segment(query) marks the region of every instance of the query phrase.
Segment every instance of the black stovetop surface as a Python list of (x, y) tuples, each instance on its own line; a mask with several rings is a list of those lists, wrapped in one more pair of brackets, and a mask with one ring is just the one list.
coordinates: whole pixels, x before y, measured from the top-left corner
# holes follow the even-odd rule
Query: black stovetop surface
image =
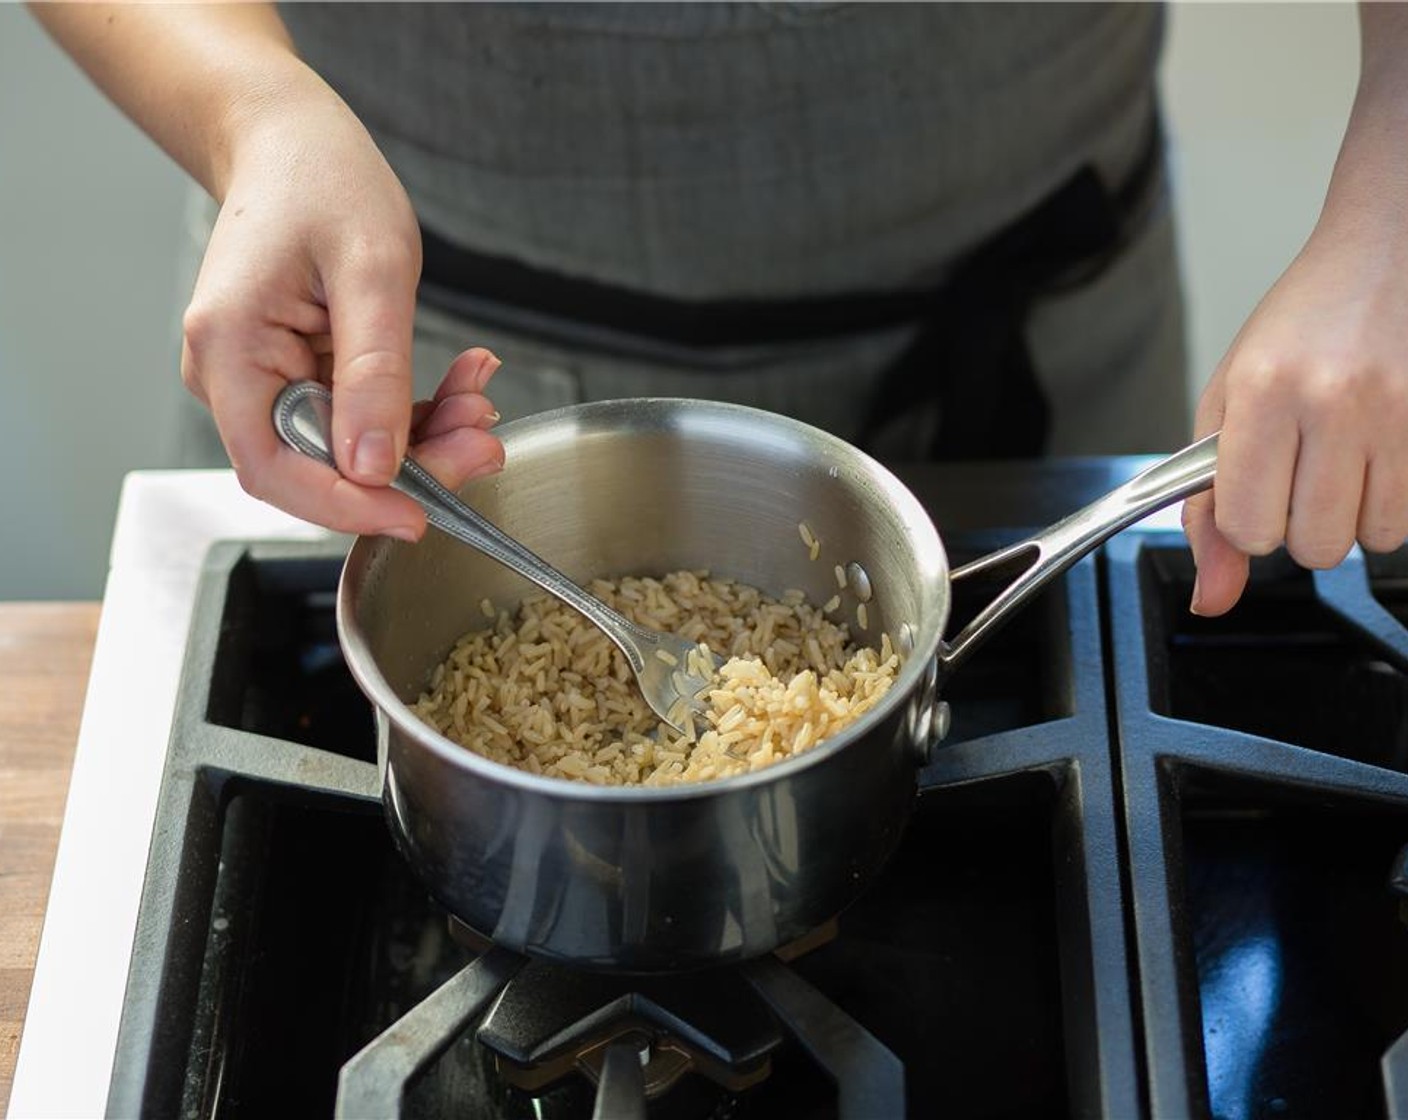
[[(1408, 927), (1389, 879), (1408, 832), (1408, 553), (1349, 561), (1334, 573), (1310, 575), (1278, 555), (1255, 563), (1247, 600), (1221, 621), (1189, 616), (1192, 563), (1178, 534), (1127, 533), (1058, 582), (950, 681), (954, 729), (922, 776), (919, 805), (898, 856), (827, 941), (787, 967), (901, 1061), (909, 1116), (1408, 1117), (1406, 1078), (1380, 1058), (1408, 1026)], [(116, 1115), (333, 1116), (340, 1069), (353, 1055), (475, 958), (394, 851), (376, 805), (372, 712), (341, 663), (331, 611), (340, 558), (331, 546), (236, 542), (212, 550), (200, 592), (146, 884), (109, 1106)], [(918, 468), (902, 473), (935, 515), (955, 562), (978, 555), (1014, 534), (991, 526), (1044, 523), (1123, 477), (1119, 462), (1056, 467)], [(577, 1074), (537, 1097), (506, 1083), (474, 1022), (405, 1092), (402, 1116), (591, 1116), (593, 1087)], [(650, 1116), (838, 1116), (837, 1088), (786, 1030), (757, 1086), (731, 1093), (692, 1073), (651, 1105)], [(992, 589), (958, 586), (956, 615), (972, 614)]]

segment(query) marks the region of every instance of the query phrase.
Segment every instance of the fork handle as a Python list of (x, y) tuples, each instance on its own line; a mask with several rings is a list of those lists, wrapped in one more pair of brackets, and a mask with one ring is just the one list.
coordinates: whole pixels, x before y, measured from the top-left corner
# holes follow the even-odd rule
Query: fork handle
[[(634, 625), (472, 509), (439, 482), (422, 466), (407, 454), (391, 486), (422, 506), (431, 525), (499, 562), (574, 608), (609, 636), (625, 656), (633, 671), (639, 674), (645, 662), (630, 635)], [(273, 414), (275, 430), (289, 447), (336, 470), (331, 447), (331, 394), (320, 382), (305, 380), (288, 383), (276, 398)]]

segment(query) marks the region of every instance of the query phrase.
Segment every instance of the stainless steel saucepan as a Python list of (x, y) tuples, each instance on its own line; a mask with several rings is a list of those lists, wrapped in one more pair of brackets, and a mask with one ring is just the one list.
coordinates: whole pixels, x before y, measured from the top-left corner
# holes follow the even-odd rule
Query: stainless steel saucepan
[[(1085, 509), (1029, 539), (951, 572), (938, 532), (916, 498), (882, 466), (840, 439), (777, 415), (730, 405), (680, 400), (630, 400), (575, 406), (506, 425), (507, 470), (467, 485), (460, 495), (482, 514), (577, 580), (706, 568), (775, 593), (798, 587), (818, 604), (836, 594), (835, 565), (859, 565), (869, 589), (849, 581), (847, 607), (854, 619), (858, 593), (867, 594), (868, 631), (853, 634), (876, 645), (885, 631), (907, 657), (891, 693), (861, 721), (809, 752), (758, 772), (717, 781), (669, 788), (600, 787), (537, 776), (488, 761), (443, 738), (409, 712), (435, 667), (462, 633), (482, 624), (481, 600), (509, 608), (535, 589), (506, 568), (436, 532), (414, 546), (377, 537), (357, 540), (347, 559), (338, 596), (338, 631), (352, 674), (376, 706), (385, 808), (399, 849), (439, 900), (468, 925), (498, 943), (541, 957), (614, 970), (647, 972), (701, 967), (761, 955), (812, 930), (858, 897), (894, 851), (916, 798), (916, 773), (946, 731), (941, 684), (995, 628), (1061, 572), (1121, 528), (1213, 483), (1216, 436), (1169, 457)], [(952, 581), (1027, 558), (1031, 564), (957, 636), (946, 641)], [(799, 539), (799, 521), (822, 543), (817, 561)]]

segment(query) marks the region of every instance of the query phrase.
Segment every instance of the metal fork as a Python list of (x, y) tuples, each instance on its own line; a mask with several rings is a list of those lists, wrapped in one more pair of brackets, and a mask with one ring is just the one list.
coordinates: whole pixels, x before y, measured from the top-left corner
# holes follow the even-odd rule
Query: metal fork
[[(660, 718), (677, 732), (686, 733), (704, 709), (703, 697), (723, 661), (699, 644), (673, 634), (653, 631), (633, 623), (597, 599), (461, 501), (408, 455), (391, 485), (423, 507), (429, 524), (496, 560), (578, 611), (610, 638), (626, 657), (647, 703)], [(298, 381), (288, 384), (277, 396), (273, 412), (274, 429), (288, 446), (310, 458), (336, 469), (331, 440), (332, 394), (318, 381)]]

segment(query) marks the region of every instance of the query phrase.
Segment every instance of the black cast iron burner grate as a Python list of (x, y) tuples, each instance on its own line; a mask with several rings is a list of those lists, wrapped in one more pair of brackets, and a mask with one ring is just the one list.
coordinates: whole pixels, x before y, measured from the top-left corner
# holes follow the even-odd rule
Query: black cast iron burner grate
[(1256, 563), (1246, 603), (1221, 620), (1198, 620), (1185, 613), (1194, 571), (1181, 536), (1145, 535), (1116, 539), (1107, 548), (1115, 701), (1141, 1004), (1159, 1011), (1144, 1017), (1149, 1110), (1156, 1117), (1385, 1116), (1408, 1118), (1408, 935), (1391, 884), (1408, 831), (1408, 630), (1408, 553), (1368, 560), (1357, 554), (1331, 573), (1305, 573), (1280, 555)]
[[(1408, 636), (1408, 554), (1362, 559), (1314, 578), (1276, 557), (1256, 564), (1246, 604), (1220, 623), (1187, 617), (1192, 565), (1177, 535), (1127, 535), (1072, 571), (950, 682), (955, 728), (922, 776), (919, 804), (897, 857), (824, 944), (793, 960), (733, 972), (752, 991), (761, 972), (825, 1001), (824, 1018), (850, 1025), (902, 1063), (907, 1114), (1003, 1117), (1408, 1116), (1408, 930), (1387, 879), (1408, 839)], [(342, 1074), (345, 1114), (397, 1105), (404, 1116), (591, 1116), (598, 1087), (576, 1074), (533, 1095), (506, 1080), (478, 1035), (515, 959), (466, 948), (393, 851), (380, 814), (369, 709), (340, 662), (330, 604), (341, 559), (330, 545), (234, 543), (212, 550), (199, 594), (137, 930), (109, 1102), (113, 1114), (206, 1116), (333, 1115)], [(649, 1116), (837, 1116), (857, 1083), (823, 1068), (770, 1008), (781, 1042), (767, 1041), (766, 1077), (735, 1092), (691, 1071), (647, 1106)], [(959, 488), (938, 468), (908, 478), (944, 526), (976, 515), (1046, 521), (1077, 500), (1063, 478), (1006, 469)], [(402, 1087), (358, 1072), (374, 1038), (443, 1014), (444, 1049)], [(640, 1053), (660, 1024), (637, 1015), (594, 1056), (596, 1077), (619, 1108), (623, 1086), (639, 1105)], [(986, 550), (996, 537), (948, 533), (957, 560)], [(1032, 491), (1047, 505), (1012, 507), (987, 499)], [(981, 589), (962, 590), (959, 614), (981, 605)]]

